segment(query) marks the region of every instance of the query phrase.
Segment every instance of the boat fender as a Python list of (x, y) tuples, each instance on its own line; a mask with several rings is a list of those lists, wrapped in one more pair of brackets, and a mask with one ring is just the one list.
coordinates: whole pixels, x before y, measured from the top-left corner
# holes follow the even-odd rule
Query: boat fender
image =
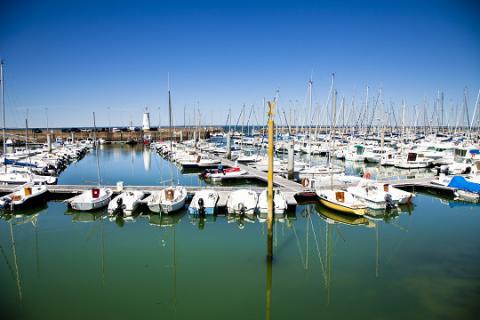
[(174, 190), (170, 189), (167, 189), (166, 192), (166, 199), (170, 201), (174, 199)]
[(92, 198), (96, 199), (99, 198), (100, 194), (100, 190), (97, 188), (93, 188), (92, 191)]
[(304, 187), (308, 187), (310, 182), (309, 178), (303, 178), (301, 181), (302, 186)]
[(367, 179), (371, 179), (371, 174), (368, 170), (364, 175), (364, 178)]

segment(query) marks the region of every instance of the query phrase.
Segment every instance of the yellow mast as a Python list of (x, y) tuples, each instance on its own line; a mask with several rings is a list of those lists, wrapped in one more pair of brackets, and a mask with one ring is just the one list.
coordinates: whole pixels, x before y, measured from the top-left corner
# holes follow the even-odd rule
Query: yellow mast
[(273, 235), (273, 168), (274, 146), (273, 148), (274, 140), (274, 117), (275, 101), (269, 101), (268, 104), (269, 108), (268, 117), (268, 184), (267, 193), (268, 215), (268, 223), (267, 260), (271, 261), (273, 258), (273, 243), (272, 239)]

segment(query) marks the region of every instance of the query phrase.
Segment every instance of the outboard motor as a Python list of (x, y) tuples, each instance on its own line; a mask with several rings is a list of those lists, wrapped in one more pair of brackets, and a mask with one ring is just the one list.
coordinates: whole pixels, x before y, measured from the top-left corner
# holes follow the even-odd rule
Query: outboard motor
[(442, 173), (446, 175), (448, 175), (449, 171), (449, 166), (447, 165), (442, 165), (438, 170), (438, 176), (441, 172)]
[(204, 216), (205, 214), (204, 200), (205, 199), (201, 198), (198, 200), (198, 204), (199, 210), (198, 208), (199, 215)]
[(392, 209), (396, 207), (394, 201), (393, 202), (391, 194), (388, 193), (385, 195), (386, 209)]
[(3, 201), (3, 206), (1, 207), (5, 209), (10, 208), (11, 202), (11, 198), (7, 197), (3, 197), (1, 200)]
[(241, 216), (244, 216), (245, 214), (246, 209), (244, 204), (242, 203), (238, 203), (238, 210)]
[(115, 211), (118, 215), (118, 213), (123, 213), (123, 211), (125, 208), (126, 207), (124, 203), (123, 205), (123, 198), (119, 197), (117, 200), (117, 207)]
[(208, 170), (204, 170), (203, 172), (199, 174), (199, 176), (201, 179), (205, 179), (209, 171)]

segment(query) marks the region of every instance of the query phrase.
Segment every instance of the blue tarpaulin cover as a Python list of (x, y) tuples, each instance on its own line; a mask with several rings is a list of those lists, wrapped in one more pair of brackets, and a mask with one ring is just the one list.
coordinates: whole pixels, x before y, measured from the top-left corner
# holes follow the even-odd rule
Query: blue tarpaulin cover
[(36, 168), (37, 166), (35, 164), (23, 162), (18, 161), (9, 159), (5, 159), (4, 162), (4, 164), (9, 165), (15, 165), (25, 167), (32, 167)]
[(465, 177), (459, 176), (454, 176), (451, 180), (448, 186), (450, 187), (459, 189), (475, 193), (480, 193), (480, 184), (467, 181)]

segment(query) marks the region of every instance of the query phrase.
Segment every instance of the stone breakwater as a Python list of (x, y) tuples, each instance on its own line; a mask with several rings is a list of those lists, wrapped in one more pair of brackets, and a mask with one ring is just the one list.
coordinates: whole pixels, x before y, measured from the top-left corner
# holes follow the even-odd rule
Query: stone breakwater
[[(110, 129), (101, 128), (97, 128), (95, 135), (97, 139), (102, 139), (113, 142), (124, 142), (133, 140), (139, 142), (143, 141), (144, 137), (147, 136), (154, 140), (164, 140), (172, 138), (178, 140), (186, 140), (191, 139), (195, 136), (203, 138), (208, 138), (215, 134), (224, 132), (223, 128), (219, 127), (204, 127), (200, 128), (186, 127), (176, 128), (171, 131), (167, 128), (161, 128), (156, 130), (142, 131), (118, 131), (114, 132)], [(16, 143), (23, 143), (28, 135), (29, 143), (45, 143), (47, 140), (47, 129), (29, 129), (28, 132), (24, 129), (6, 129), (6, 138), (12, 140)], [(72, 137), (76, 140), (81, 140), (94, 137), (93, 129), (49, 129), (52, 143), (58, 138), (65, 140)]]

